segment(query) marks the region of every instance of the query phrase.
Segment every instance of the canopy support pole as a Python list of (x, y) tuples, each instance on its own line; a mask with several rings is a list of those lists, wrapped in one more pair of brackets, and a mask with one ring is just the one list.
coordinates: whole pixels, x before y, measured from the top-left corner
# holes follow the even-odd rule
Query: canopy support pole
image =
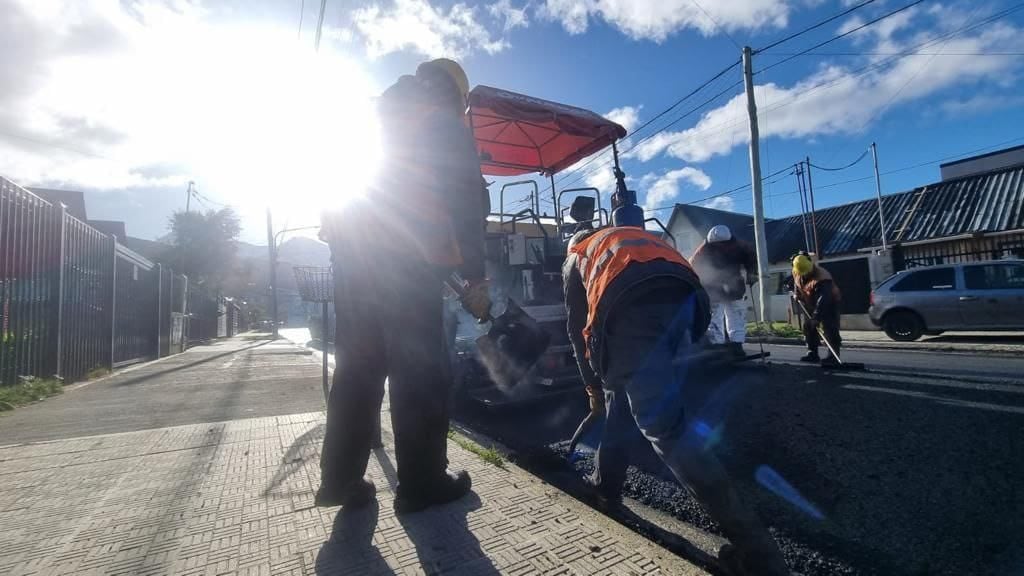
[[(555, 211), (556, 221), (560, 227), (562, 224), (560, 212), (559, 199), (556, 192), (555, 183), (554, 172), (549, 174), (550, 179), (552, 199), (553, 206)], [(539, 213), (539, 195), (538, 197), (538, 215)]]

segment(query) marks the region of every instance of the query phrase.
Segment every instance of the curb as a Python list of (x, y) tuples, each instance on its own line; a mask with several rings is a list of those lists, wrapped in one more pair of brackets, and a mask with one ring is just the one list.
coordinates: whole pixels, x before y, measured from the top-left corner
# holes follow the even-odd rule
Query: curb
[[(843, 348), (894, 351), (927, 352), (936, 352), (979, 355), (998, 357), (1009, 357), (1014, 358), (1019, 357), (1024, 350), (1024, 346), (1020, 346), (1020, 351), (1004, 350), (990, 350), (971, 348), (963, 348), (954, 344), (928, 343), (872, 342), (866, 342), (845, 340), (841, 343)], [(767, 344), (804, 346), (805, 340), (796, 338), (770, 337), (748, 337), (747, 342)]]

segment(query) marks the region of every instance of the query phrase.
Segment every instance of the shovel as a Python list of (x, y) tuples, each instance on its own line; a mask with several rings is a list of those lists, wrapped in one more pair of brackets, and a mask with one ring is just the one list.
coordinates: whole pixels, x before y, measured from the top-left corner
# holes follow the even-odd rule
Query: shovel
[[(838, 370), (861, 371), (867, 369), (863, 363), (845, 362), (840, 358), (832, 344), (829, 341), (820, 325), (817, 325), (816, 328), (822, 341), (825, 343), (832, 356), (838, 363), (829, 369)], [(812, 317), (807, 308), (798, 298), (794, 297), (793, 300), (797, 302), (805, 315), (809, 318)]]
[[(548, 347), (551, 336), (541, 328), (539, 324), (516, 303), (509, 298), (505, 311), (497, 317), (489, 315), (478, 320), (482, 323), (490, 323), (490, 330), (476, 340), (479, 359), (488, 371), (492, 379), (501, 388), (510, 388), (519, 382), (533, 366)], [(445, 283), (462, 299), (467, 291), (463, 283), (452, 277)]]

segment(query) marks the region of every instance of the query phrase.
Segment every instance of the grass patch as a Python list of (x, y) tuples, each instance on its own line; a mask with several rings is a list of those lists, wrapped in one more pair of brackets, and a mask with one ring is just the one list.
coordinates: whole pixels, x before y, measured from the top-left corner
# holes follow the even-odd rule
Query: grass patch
[(447, 434), (448, 438), (464, 449), (478, 455), (483, 461), (500, 468), (504, 469), (504, 460), (501, 454), (493, 448), (485, 448), (450, 429)]
[(110, 374), (111, 370), (108, 368), (100, 366), (97, 366), (87, 372), (85, 376), (85, 380), (93, 380), (99, 378), (104, 377)]
[(766, 336), (788, 338), (802, 338), (802, 331), (786, 322), (774, 322), (769, 325), (754, 323), (747, 323), (747, 334), (751, 336)]
[(63, 386), (61, 381), (56, 379), (45, 379), (35, 378), (9, 386), (0, 386), (0, 411), (12, 410), (17, 407), (25, 405), (63, 392)]

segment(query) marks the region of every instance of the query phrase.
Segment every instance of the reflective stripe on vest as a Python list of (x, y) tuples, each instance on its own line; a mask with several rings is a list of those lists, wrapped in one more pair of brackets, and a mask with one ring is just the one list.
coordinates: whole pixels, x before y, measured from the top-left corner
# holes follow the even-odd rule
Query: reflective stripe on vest
[(665, 242), (643, 229), (630, 227), (612, 227), (597, 232), (579, 242), (570, 250), (577, 258), (577, 263), (587, 295), (588, 305), (588, 321), (582, 333), (589, 343), (601, 298), (613, 280), (634, 262), (647, 262), (660, 259), (681, 265), (692, 271), (690, 264), (680, 253)]

